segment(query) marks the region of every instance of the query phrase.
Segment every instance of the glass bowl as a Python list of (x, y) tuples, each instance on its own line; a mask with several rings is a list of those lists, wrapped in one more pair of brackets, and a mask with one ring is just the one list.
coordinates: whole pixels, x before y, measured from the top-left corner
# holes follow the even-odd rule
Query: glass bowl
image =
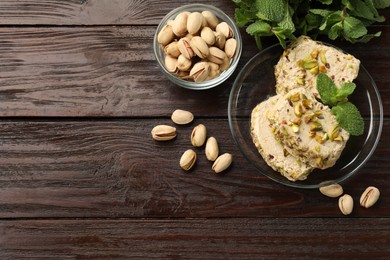
[[(241, 55), (242, 49), (242, 39), (238, 28), (232, 19), (219, 9), (211, 5), (199, 4), (189, 4), (177, 8), (173, 10), (164, 17), (161, 21), (157, 28), (154, 36), (153, 43), (154, 54), (160, 68), (163, 73), (174, 83), (180, 86), (188, 89), (199, 90), (209, 89), (215, 87), (223, 82), (232, 75), (236, 68)], [(236, 52), (234, 56), (231, 60), (229, 68), (221, 73), (219, 76), (211, 80), (206, 81), (202, 82), (194, 82), (182, 79), (171, 73), (165, 68), (164, 62), (165, 54), (163, 49), (157, 41), (157, 35), (166, 24), (168, 20), (172, 20), (180, 13), (185, 11), (194, 12), (210, 11), (215, 14), (219, 21), (220, 22), (224, 21), (232, 28), (234, 36), (237, 42), (237, 48)]]
[[(293, 187), (302, 188), (318, 188), (325, 185), (320, 183), (324, 181), (333, 180), (326, 185), (343, 181), (355, 174), (364, 164), (370, 158), (376, 147), (380, 138), (383, 122), (383, 108), (379, 92), (374, 81), (366, 69), (361, 65), (358, 76), (354, 81), (357, 86), (354, 92), (348, 99), (357, 106), (365, 121), (365, 127), (364, 134), (360, 136), (351, 136), (347, 143), (345, 148), (336, 164), (333, 167), (323, 170), (316, 169), (308, 176), (306, 180), (293, 182), (287, 179), (267, 165), (253, 143), (250, 131), (250, 120), (252, 109), (259, 103), (276, 94), (275, 91), (275, 83), (274, 68), (283, 52), (283, 48), (276, 44), (262, 51), (256, 55), (246, 64), (237, 77), (234, 83), (230, 94), (228, 108), (229, 124), (234, 140), (246, 159), (255, 166), (258, 171), (269, 178), (281, 184)], [(337, 47), (327, 44), (326, 45), (339, 49)]]

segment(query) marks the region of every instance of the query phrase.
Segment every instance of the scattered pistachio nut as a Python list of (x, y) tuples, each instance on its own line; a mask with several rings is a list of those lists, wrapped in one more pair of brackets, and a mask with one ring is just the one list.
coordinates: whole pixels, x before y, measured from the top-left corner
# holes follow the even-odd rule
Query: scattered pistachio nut
[(191, 39), (190, 44), (190, 45), (192, 49), (199, 58), (204, 59), (209, 56), (209, 48), (206, 42), (199, 36), (195, 36)]
[(182, 155), (179, 163), (181, 168), (186, 171), (190, 170), (194, 165), (197, 159), (197, 157), (196, 152), (191, 149), (187, 149)]
[(348, 215), (352, 213), (353, 209), (353, 200), (351, 196), (347, 194), (344, 195), (339, 198), (339, 199), (338, 203), (340, 211), (345, 215)]
[(203, 10), (202, 15), (205, 19), (207, 23), (207, 24), (212, 30), (216, 30), (215, 29), (219, 22), (218, 19), (212, 12), (208, 11), (204, 11)]
[(231, 38), (226, 41), (224, 49), (225, 49), (225, 52), (228, 58), (232, 58), (235, 54), (237, 47), (237, 43), (236, 39), (232, 38)]
[(223, 50), (226, 43), (226, 38), (224, 34), (220, 32), (214, 32), (215, 38), (215, 46), (222, 50), (222, 48)]
[(205, 81), (208, 76), (209, 76), (210, 70), (210, 66), (208, 62), (197, 62), (193, 67), (190, 72), (190, 77), (196, 82), (200, 82)]
[[(334, 198), (337, 197), (341, 196), (343, 193), (343, 189), (341, 185), (337, 183), (336, 183), (320, 187), (319, 190), (323, 195)], [(325, 183), (330, 181), (325, 181), (327, 182), (322, 182)]]
[(176, 136), (176, 128), (171, 126), (165, 125), (157, 125), (152, 129), (151, 134), (154, 140), (161, 141), (167, 141), (175, 138)]
[(168, 44), (173, 40), (175, 36), (172, 30), (172, 26), (167, 24), (161, 29), (161, 30), (158, 35), (157, 38), (158, 43), (164, 46)]
[(215, 173), (219, 173), (225, 170), (231, 165), (233, 157), (232, 156), (230, 153), (224, 153), (217, 158), (212, 166), (212, 170), (216, 171), (215, 172)]
[(177, 62), (177, 68), (181, 71), (189, 71), (192, 65), (192, 63), (191, 59), (188, 59), (182, 54), (178, 57)]
[(187, 34), (187, 22), (188, 16), (189, 16), (187, 12), (182, 12), (177, 15), (174, 21), (172, 28), (173, 33), (177, 36), (180, 37), (182, 37)]
[(215, 161), (217, 158), (219, 154), (219, 149), (217, 141), (215, 137), (209, 137), (207, 140), (205, 148), (205, 152), (207, 160), (211, 161)]
[(379, 199), (380, 193), (379, 189), (373, 186), (370, 186), (366, 188), (366, 189), (362, 194), (360, 198), (360, 205), (366, 208), (368, 208), (374, 205), (377, 201)]
[(172, 113), (171, 118), (173, 122), (179, 125), (183, 125), (188, 124), (192, 122), (194, 118), (193, 114), (191, 112), (179, 109), (177, 109)]
[(195, 127), (194, 128), (191, 134), (191, 144), (195, 147), (200, 147), (205, 143), (207, 134), (207, 130), (205, 126), (202, 124), (200, 124)]
[(224, 60), (226, 56), (225, 52), (220, 49), (216, 47), (210, 47), (209, 50), (209, 54), (207, 58), (208, 60), (217, 64), (223, 64)]
[(166, 55), (169, 55), (175, 58), (179, 57), (179, 56), (181, 53), (178, 47), (178, 45), (177, 41), (173, 41), (164, 47), (164, 51)]
[(215, 30), (218, 32), (221, 32), (227, 39), (233, 37), (233, 31), (231, 27), (225, 22), (222, 22), (217, 25)]
[(197, 12), (193, 12), (188, 16), (187, 21), (187, 30), (190, 34), (194, 35), (199, 31), (202, 26), (204, 17), (203, 16), (201, 13)]
[(200, 35), (203, 40), (210, 46), (214, 45), (215, 43), (216, 38), (214, 32), (208, 27), (204, 27), (201, 31)]
[(182, 55), (184, 55), (185, 58), (190, 59), (196, 55), (191, 47), (190, 42), (191, 40), (189, 38), (185, 37), (183, 38), (181, 38), (178, 42), (178, 48)]
[(178, 60), (175, 58), (169, 55), (166, 55), (165, 58), (165, 66), (168, 71), (172, 73), (176, 72), (177, 70)]

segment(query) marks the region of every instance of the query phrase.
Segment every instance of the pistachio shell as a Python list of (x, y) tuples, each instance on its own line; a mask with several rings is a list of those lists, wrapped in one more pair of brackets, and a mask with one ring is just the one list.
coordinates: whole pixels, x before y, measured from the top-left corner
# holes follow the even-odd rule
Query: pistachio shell
[(379, 189), (373, 186), (369, 186), (362, 194), (360, 198), (360, 205), (366, 208), (368, 208), (374, 205), (377, 201), (379, 199), (380, 193)]
[(191, 67), (192, 63), (192, 61), (184, 57), (184, 55), (180, 55), (177, 60), (177, 68), (181, 71), (189, 71)]
[(168, 71), (172, 73), (176, 72), (177, 70), (177, 59), (169, 55), (166, 55), (165, 58), (165, 66)]
[(173, 26), (174, 22), (175, 21), (171, 19), (167, 21), (167, 25)]
[(213, 137), (209, 137), (207, 140), (206, 144), (205, 149), (206, 158), (210, 161), (215, 161), (219, 154), (219, 150), (217, 140)]
[(352, 213), (353, 209), (353, 200), (351, 196), (347, 194), (346, 194), (339, 198), (339, 208), (341, 212), (345, 215), (348, 215)]
[(197, 157), (195, 152), (193, 150), (189, 149), (190, 150), (186, 150), (182, 155), (179, 162), (180, 166), (182, 169), (187, 171), (191, 169), (194, 165), (196, 161)]
[(172, 27), (172, 30), (175, 35), (179, 37), (183, 37), (187, 32), (187, 23), (188, 15), (190, 15), (186, 12), (182, 12), (177, 15), (174, 21), (174, 23)]
[(199, 31), (202, 26), (203, 22), (203, 18), (204, 19), (201, 13), (197, 12), (193, 12), (188, 16), (187, 23), (187, 30), (190, 34), (194, 35)]
[(225, 22), (222, 22), (217, 25), (215, 30), (218, 32), (221, 32), (226, 38), (227, 39), (233, 37), (234, 35), (233, 36), (233, 31), (231, 27)]
[(183, 54), (185, 58), (190, 59), (196, 55), (191, 47), (190, 43), (190, 39), (186, 37), (183, 38), (181, 38), (178, 42), (178, 46), (179, 50), (180, 51), (182, 55)]
[(207, 134), (207, 130), (205, 126), (202, 124), (198, 124), (193, 130), (191, 136), (191, 144), (195, 147), (200, 147), (205, 143)]
[(207, 57), (208, 60), (217, 64), (221, 64), (223, 63), (226, 56), (225, 52), (220, 49), (216, 47), (210, 47), (209, 50), (209, 55)]
[(237, 43), (236, 39), (232, 38), (231, 38), (226, 41), (224, 49), (225, 49), (225, 52), (228, 57), (228, 58), (232, 58), (235, 54), (237, 47)]
[(220, 66), (220, 70), (223, 71), (229, 68), (230, 64), (230, 59), (225, 55), (224, 59), (221, 65)]
[(341, 185), (336, 183), (326, 186), (320, 187), (319, 190), (323, 195), (330, 197), (338, 197), (343, 194), (343, 189)]
[(232, 161), (232, 155), (229, 153), (225, 153), (221, 155), (215, 160), (215, 161), (211, 169), (215, 171), (215, 173), (219, 173), (225, 170), (231, 165)]
[(220, 32), (214, 32), (215, 36), (215, 46), (222, 50), (222, 48), (223, 50), (226, 42), (226, 37)]
[(191, 39), (190, 44), (190, 45), (195, 54), (202, 59), (206, 58), (209, 54), (209, 48), (206, 42), (199, 36), (195, 36)]
[(172, 30), (172, 26), (167, 24), (161, 29), (161, 30), (158, 34), (157, 39), (158, 43), (164, 46), (168, 44), (173, 40), (175, 36)]
[(172, 121), (177, 124), (182, 125), (188, 124), (192, 122), (194, 118), (194, 117), (192, 113), (188, 111), (178, 109), (174, 111), (171, 116)]
[(208, 62), (210, 66), (210, 70), (213, 71), (219, 71), (220, 67), (220, 65), (212, 62)]
[(208, 11), (203, 11), (202, 14), (205, 19), (207, 23), (207, 27), (208, 26), (212, 29), (214, 30), (218, 24), (218, 19), (212, 12)]
[(210, 72), (210, 65), (207, 63), (209, 62), (197, 62), (190, 71), (190, 75), (196, 83), (197, 82), (201, 82), (206, 80)]
[(170, 43), (164, 47), (164, 52), (168, 55), (172, 56), (172, 57), (176, 58), (181, 54), (178, 48), (178, 43), (175, 41), (174, 41)]
[(208, 27), (204, 27), (201, 31), (200, 35), (201, 37), (209, 46), (214, 45), (215, 41), (215, 35), (213, 31)]
[(154, 139), (158, 141), (165, 141), (170, 140), (176, 137), (176, 128), (171, 126), (165, 125), (157, 125), (152, 129), (151, 134), (153, 138)]

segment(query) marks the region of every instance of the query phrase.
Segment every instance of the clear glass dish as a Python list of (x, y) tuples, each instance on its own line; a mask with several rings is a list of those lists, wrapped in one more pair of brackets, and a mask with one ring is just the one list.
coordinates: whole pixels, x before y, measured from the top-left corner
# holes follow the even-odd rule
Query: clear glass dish
[[(209, 89), (219, 85), (232, 75), (236, 68), (241, 55), (242, 49), (242, 40), (239, 29), (233, 20), (222, 11), (218, 8), (211, 5), (199, 4), (189, 4), (177, 8), (173, 10), (164, 17), (161, 21), (156, 30), (153, 41), (153, 48), (155, 57), (161, 70), (164, 74), (170, 80), (174, 83), (182, 87), (195, 90), (200, 90)], [(164, 64), (165, 54), (163, 49), (157, 41), (157, 34), (161, 31), (162, 27), (166, 24), (168, 20), (173, 19), (180, 13), (184, 11), (195, 12), (209, 11), (215, 14), (220, 22), (224, 21), (231, 27), (233, 31), (234, 37), (237, 41), (237, 49), (228, 69), (222, 72), (220, 76), (211, 80), (203, 82), (194, 82), (182, 79), (176, 76), (171, 73), (166, 69)]]
[[(278, 43), (262, 51), (253, 57), (244, 67), (240, 72), (235, 81), (230, 94), (228, 108), (229, 123), (232, 135), (237, 145), (244, 156), (250, 163), (254, 165), (259, 172), (278, 183), (293, 187), (302, 188), (318, 188), (322, 186), (321, 182), (330, 180), (334, 183), (338, 183), (347, 179), (356, 173), (367, 161), (374, 151), (380, 138), (383, 122), (383, 110), (382, 103), (379, 92), (374, 81), (366, 69), (361, 65), (358, 77), (355, 80), (357, 87), (355, 91), (348, 99), (357, 106), (363, 117), (365, 122), (365, 130), (363, 135), (359, 136), (353, 136), (349, 139), (343, 152), (336, 165), (325, 170), (316, 169), (310, 174), (306, 180), (293, 182), (287, 179), (267, 165), (259, 153), (253, 143), (250, 131), (250, 118), (252, 110), (257, 104), (276, 94), (275, 91), (275, 84), (274, 67), (277, 63), (283, 50)], [(327, 45), (338, 48), (328, 44)]]

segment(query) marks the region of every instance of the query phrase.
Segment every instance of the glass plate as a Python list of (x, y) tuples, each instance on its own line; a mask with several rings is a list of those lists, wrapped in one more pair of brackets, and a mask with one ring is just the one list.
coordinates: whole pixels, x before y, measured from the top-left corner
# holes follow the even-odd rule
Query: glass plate
[[(256, 55), (246, 64), (237, 77), (234, 83), (230, 94), (228, 108), (229, 123), (232, 135), (237, 145), (244, 156), (249, 162), (255, 166), (258, 171), (274, 181), (288, 186), (300, 188), (317, 188), (324, 185), (321, 182), (331, 179), (334, 183), (343, 181), (350, 177), (360, 169), (370, 157), (374, 151), (380, 138), (383, 122), (383, 108), (379, 92), (374, 81), (366, 69), (361, 64), (358, 77), (355, 80), (357, 87), (353, 94), (348, 99), (357, 106), (363, 117), (365, 122), (365, 130), (363, 135), (359, 136), (351, 136), (347, 143), (342, 155), (334, 166), (325, 170), (316, 169), (310, 174), (306, 180), (293, 182), (287, 179), (267, 165), (259, 153), (253, 143), (250, 131), (250, 118), (252, 110), (257, 104), (276, 94), (275, 89), (275, 83), (274, 68), (283, 52), (283, 50), (278, 43), (265, 49)], [(324, 44), (338, 49), (337, 47), (323, 43)]]

